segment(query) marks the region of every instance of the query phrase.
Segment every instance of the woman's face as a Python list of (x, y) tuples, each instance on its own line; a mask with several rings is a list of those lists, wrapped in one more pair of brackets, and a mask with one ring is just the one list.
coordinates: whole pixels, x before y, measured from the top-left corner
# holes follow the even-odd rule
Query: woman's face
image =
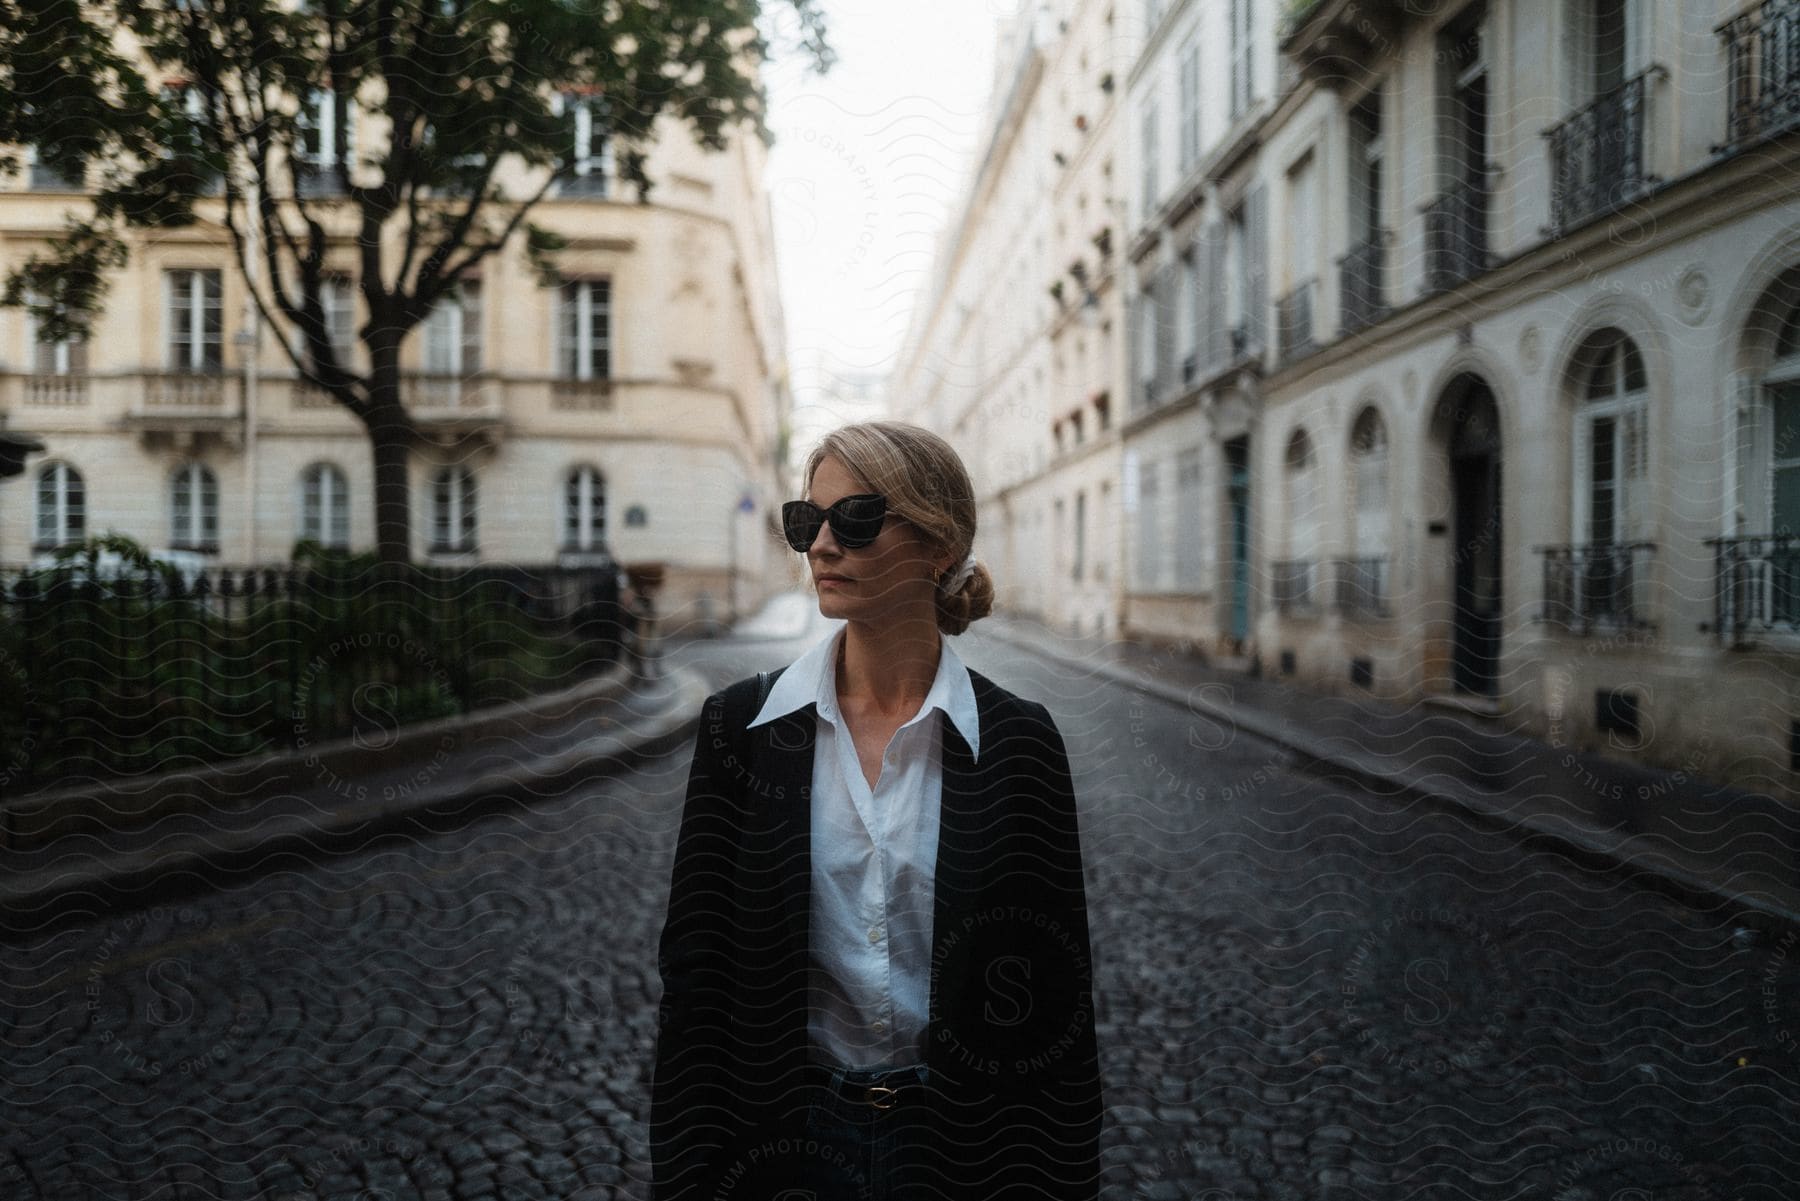
[[(877, 621), (934, 612), (937, 580), (947, 565), (947, 555), (932, 559), (916, 528), (890, 511), (878, 537), (868, 546), (849, 550), (839, 544), (827, 520), (806, 555), (819, 598), (821, 612), (825, 617)], [(817, 466), (806, 499), (824, 509), (845, 496), (874, 491), (853, 477), (838, 459), (827, 455)]]

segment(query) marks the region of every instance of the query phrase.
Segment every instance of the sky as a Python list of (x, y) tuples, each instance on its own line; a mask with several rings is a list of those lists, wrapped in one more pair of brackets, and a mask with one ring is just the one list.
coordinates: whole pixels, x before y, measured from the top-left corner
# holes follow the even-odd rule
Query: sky
[[(824, 0), (828, 41), (839, 57), (826, 76), (813, 74), (802, 56), (779, 53), (785, 39), (776, 36), (777, 58), (766, 71), (771, 127), (776, 137), (766, 175), (776, 242), (795, 403), (796, 449), (800, 455), (818, 434), (846, 419), (828, 403), (834, 377), (892, 371), (916, 300), (929, 281), (937, 236), (960, 208), (988, 97), (997, 25), (1018, 12), (1024, 0)], [(791, 11), (775, 21), (776, 33), (794, 28)]]

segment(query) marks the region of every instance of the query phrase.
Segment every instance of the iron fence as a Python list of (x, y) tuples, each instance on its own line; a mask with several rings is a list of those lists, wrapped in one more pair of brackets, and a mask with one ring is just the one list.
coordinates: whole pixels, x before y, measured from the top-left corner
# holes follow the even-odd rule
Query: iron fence
[(564, 686), (638, 652), (638, 610), (624, 603), (618, 566), (420, 566), (327, 556), (279, 566), (196, 568), (104, 557), (91, 551), (46, 566), (0, 567), (0, 797), (73, 780), (125, 776), (310, 745), (321, 740), (394, 729), (407, 722), (461, 713)]

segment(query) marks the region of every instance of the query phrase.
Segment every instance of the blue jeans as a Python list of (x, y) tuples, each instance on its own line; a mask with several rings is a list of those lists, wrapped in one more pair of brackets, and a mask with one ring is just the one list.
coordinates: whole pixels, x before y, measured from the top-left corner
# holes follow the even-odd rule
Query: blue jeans
[[(900, 1083), (895, 1105), (886, 1111), (842, 1096), (835, 1089), (846, 1081), (853, 1085), (871, 1081), (875, 1074), (855, 1069), (833, 1068), (830, 1089), (819, 1093), (808, 1109), (805, 1125), (806, 1138), (819, 1141), (818, 1151), (810, 1158), (816, 1170), (808, 1182), (818, 1201), (895, 1201), (894, 1185), (904, 1166), (915, 1162), (921, 1132), (922, 1104), (917, 1084), (909, 1077)], [(923, 1081), (926, 1069), (919, 1067), (918, 1080)]]

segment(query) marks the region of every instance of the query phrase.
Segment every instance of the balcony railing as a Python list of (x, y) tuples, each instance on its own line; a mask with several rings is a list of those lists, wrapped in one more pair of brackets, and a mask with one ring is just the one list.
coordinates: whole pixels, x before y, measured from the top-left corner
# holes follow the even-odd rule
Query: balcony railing
[(1282, 366), (1293, 362), (1311, 352), (1316, 346), (1313, 325), (1313, 294), (1316, 280), (1308, 280), (1278, 300), (1276, 304), (1278, 345), (1277, 356)]
[(1653, 65), (1575, 112), (1544, 132), (1549, 143), (1551, 166), (1551, 235), (1558, 234), (1615, 208), (1636, 196), (1656, 180), (1646, 169), (1646, 114), (1649, 79), (1663, 74), (1663, 68)]
[(1385, 230), (1375, 230), (1370, 236), (1338, 260), (1340, 287), (1340, 330), (1345, 334), (1356, 332), (1380, 321), (1388, 311), (1386, 300), (1386, 257), (1391, 235)]
[(585, 380), (570, 378), (557, 378), (552, 385), (552, 407), (561, 410), (610, 410), (613, 406), (612, 381), (606, 378), (597, 378)]
[(1766, 0), (1761, 4), (1722, 24), (1716, 31), (1725, 43), (1727, 70), (1727, 138), (1715, 151), (1732, 150), (1754, 139), (1793, 127), (1800, 119), (1800, 0)]
[(1491, 185), (1486, 171), (1472, 175), (1448, 189), (1425, 208), (1427, 286), (1433, 292), (1445, 291), (1482, 273), (1489, 266), (1488, 217)]
[(1546, 546), (1534, 548), (1543, 556), (1543, 607), (1538, 619), (1584, 635), (1603, 629), (1624, 631), (1648, 629), (1651, 624), (1645, 595), (1649, 581), (1648, 561), (1656, 549), (1652, 542)]
[(1731, 645), (1745, 644), (1758, 634), (1800, 634), (1800, 535), (1767, 534), (1706, 540), (1715, 550), (1715, 631)]
[(63, 374), (38, 374), (25, 377), (24, 404), (36, 407), (64, 407), (85, 405), (89, 398), (89, 380), (85, 373), (72, 372)]
[(1318, 607), (1314, 589), (1315, 581), (1314, 561), (1310, 560), (1279, 560), (1271, 563), (1271, 576), (1272, 594), (1276, 610), (1283, 614), (1309, 614), (1315, 612)]
[(227, 380), (235, 378), (220, 371), (164, 372), (146, 374), (143, 401), (145, 411), (153, 413), (173, 411), (223, 412), (226, 404)]
[(409, 373), (402, 378), (402, 400), (410, 409), (427, 413), (436, 412), (465, 413), (484, 410), (494, 403), (493, 381), (479, 376), (432, 373)]
[(1390, 615), (1388, 578), (1389, 562), (1384, 556), (1336, 561), (1337, 608), (1346, 615), (1362, 617), (1385, 617)]

